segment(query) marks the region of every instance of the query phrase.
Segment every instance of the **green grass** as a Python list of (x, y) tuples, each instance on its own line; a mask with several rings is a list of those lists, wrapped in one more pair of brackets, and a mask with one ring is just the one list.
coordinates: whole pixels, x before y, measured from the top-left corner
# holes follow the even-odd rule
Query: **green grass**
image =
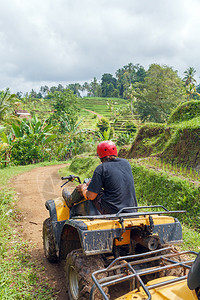
[(97, 128), (98, 119), (96, 115), (86, 111), (82, 110), (80, 115), (79, 118), (78, 122), (80, 122), (79, 128), (81, 129), (85, 129), (96, 130)]
[(154, 156), (150, 157), (147, 157), (142, 159), (134, 160), (138, 163), (137, 164), (145, 166), (148, 168), (153, 168), (157, 170), (157, 172), (164, 172), (169, 175), (174, 176), (178, 176), (182, 178), (183, 179), (187, 180), (196, 184), (200, 184), (200, 173), (194, 169), (192, 168), (188, 168), (185, 166), (168, 163), (164, 161), (158, 157), (152, 157)]
[(56, 294), (44, 278), (46, 277), (40, 275), (44, 273), (44, 269), (34, 261), (32, 259), (30, 254), (33, 249), (29, 242), (24, 242), (15, 228), (20, 217), (14, 206), (17, 199), (15, 192), (11, 189), (7, 187), (9, 180), (14, 180), (13, 177), (19, 174), (30, 170), (36, 167), (50, 165), (60, 164), (63, 162), (53, 162), (43, 163), (27, 166), (11, 167), (0, 170), (0, 187), (1, 185), (0, 194), (0, 300), (14, 300), (23, 299), (27, 300), (38, 299), (56, 299)]
[(184, 224), (182, 225), (183, 235), (183, 244), (181, 246), (182, 249), (185, 250), (193, 250), (197, 252), (200, 252), (200, 234)]
[(31, 247), (29, 243), (22, 240), (15, 228), (17, 220), (17, 213), (14, 208), (13, 203), (16, 199), (14, 192), (5, 188), (0, 191), (0, 241), (0, 299), (5, 300), (10, 299), (8, 300), (24, 299), (28, 300), (35, 299), (52, 299), (55, 295), (52, 289), (45, 280), (41, 280), (39, 274), (44, 270), (36, 262), (32, 261), (30, 254), (31, 252)]

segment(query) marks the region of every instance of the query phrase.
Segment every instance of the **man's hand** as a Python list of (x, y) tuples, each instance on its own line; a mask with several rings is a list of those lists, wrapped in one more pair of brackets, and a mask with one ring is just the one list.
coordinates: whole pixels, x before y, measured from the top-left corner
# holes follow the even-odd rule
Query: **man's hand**
[(84, 183), (85, 184), (81, 184), (76, 187), (77, 191), (78, 190), (81, 195), (83, 195), (83, 191), (87, 189), (87, 185)]
[(80, 194), (83, 195), (86, 200), (94, 200), (98, 194), (87, 190), (88, 184), (81, 184), (76, 187)]

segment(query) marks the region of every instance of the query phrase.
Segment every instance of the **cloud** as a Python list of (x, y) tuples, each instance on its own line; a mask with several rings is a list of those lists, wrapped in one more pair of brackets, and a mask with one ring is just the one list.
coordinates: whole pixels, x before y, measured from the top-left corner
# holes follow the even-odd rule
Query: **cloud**
[(100, 79), (103, 73), (115, 73), (117, 69), (130, 62), (139, 63), (146, 68), (152, 63), (167, 64), (182, 72), (191, 65), (199, 71), (198, 61), (200, 42), (197, 37), (200, 23), (198, 15), (200, 4), (198, 0), (175, 0), (171, 2), (164, 0), (128, 0), (124, 1), (118, 0), (59, 0), (55, 1), (49, 0), (29, 0), (7, 0), (1, 8), (0, 15), (0, 89), (7, 87), (24, 91), (29, 87), (40, 87), (42, 83), (63, 83), (83, 81), (87, 81), (95, 76)]

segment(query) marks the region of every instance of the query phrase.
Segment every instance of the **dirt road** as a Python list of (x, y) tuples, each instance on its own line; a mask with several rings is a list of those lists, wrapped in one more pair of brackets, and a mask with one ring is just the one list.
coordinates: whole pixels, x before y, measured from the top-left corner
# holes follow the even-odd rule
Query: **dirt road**
[[(22, 214), (22, 219), (20, 223), (19, 229), (21, 232), (23, 238), (31, 244), (36, 246), (33, 249), (31, 254), (34, 260), (40, 265), (44, 267), (44, 272), (42, 275), (56, 291), (59, 296), (54, 299), (63, 300), (67, 300), (68, 298), (66, 293), (64, 277), (63, 265), (59, 264), (51, 264), (44, 258), (42, 239), (42, 225), (44, 220), (49, 217), (48, 211), (46, 210), (45, 205), (46, 200), (61, 196), (61, 187), (60, 189), (61, 181), (57, 171), (66, 165), (56, 165), (54, 166), (40, 167), (19, 175), (13, 181), (12, 186), (18, 194), (19, 199), (17, 206)], [(68, 186), (69, 190), (73, 190), (73, 185)]]
[(103, 116), (93, 111), (86, 109), (84, 109), (84, 110), (96, 115), (100, 121), (102, 118), (105, 118)]

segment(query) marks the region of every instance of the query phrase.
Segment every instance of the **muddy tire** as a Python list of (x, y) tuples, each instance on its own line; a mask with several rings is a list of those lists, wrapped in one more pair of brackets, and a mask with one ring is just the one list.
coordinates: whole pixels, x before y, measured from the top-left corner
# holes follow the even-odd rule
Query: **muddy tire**
[(45, 255), (48, 261), (53, 262), (57, 262), (58, 260), (58, 258), (56, 248), (55, 239), (54, 239), (52, 223), (50, 218), (48, 218), (44, 221), (43, 226), (43, 246)]
[[(89, 299), (91, 289), (94, 283), (90, 275), (95, 271), (104, 268), (103, 259), (99, 255), (91, 256), (86, 257), (80, 249), (78, 250), (74, 250), (67, 255), (65, 270), (66, 282), (66, 287), (68, 292), (68, 296), (70, 300), (84, 300)], [(93, 299), (98, 300), (103, 299), (103, 297), (96, 288), (95, 290)], [(105, 288), (106, 295), (109, 289)]]
[[(183, 276), (184, 272), (184, 269), (181, 267), (176, 268), (168, 269), (162, 272), (161, 273), (162, 276), (174, 276), (178, 277)], [(183, 261), (182, 260), (181, 256), (173, 256), (169, 258), (174, 261), (179, 263), (179, 262)], [(174, 247), (175, 251), (171, 250), (170, 251), (166, 251), (165, 255), (166, 254), (173, 254), (177, 251)], [(166, 266), (171, 264), (172, 263), (166, 261), (162, 263), (162, 266)]]

